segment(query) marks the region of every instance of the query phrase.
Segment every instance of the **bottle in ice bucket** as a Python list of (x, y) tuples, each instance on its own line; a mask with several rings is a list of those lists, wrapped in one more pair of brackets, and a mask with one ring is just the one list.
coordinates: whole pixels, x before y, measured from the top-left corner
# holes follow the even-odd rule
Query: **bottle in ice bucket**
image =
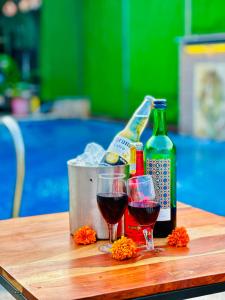
[(176, 226), (176, 150), (174, 145), (170, 138), (167, 135), (166, 113), (167, 101), (164, 99), (155, 99), (153, 102), (153, 108), (154, 124), (152, 137), (147, 142), (145, 146), (144, 153), (145, 168), (146, 174), (152, 175), (155, 189), (156, 195), (160, 200), (161, 209), (156, 223), (154, 229), (154, 237), (167, 237)]
[[(130, 177), (134, 177), (144, 175), (144, 170), (143, 149), (143, 144), (140, 142), (135, 142), (137, 143), (132, 143), (131, 147), (130, 164)], [(145, 244), (145, 240), (142, 229), (141, 228), (139, 224), (130, 213), (128, 209), (126, 209), (124, 217), (125, 233), (126, 236), (133, 239), (137, 244)]]
[(134, 113), (132, 117), (129, 121), (125, 128), (115, 136), (109, 147), (106, 152), (106, 154), (100, 164), (103, 165), (118, 165), (125, 164), (130, 162), (130, 148), (132, 142), (138, 142), (142, 133), (145, 128), (146, 124), (147, 124), (151, 109), (152, 101), (153, 98), (150, 96), (145, 96), (144, 100)]

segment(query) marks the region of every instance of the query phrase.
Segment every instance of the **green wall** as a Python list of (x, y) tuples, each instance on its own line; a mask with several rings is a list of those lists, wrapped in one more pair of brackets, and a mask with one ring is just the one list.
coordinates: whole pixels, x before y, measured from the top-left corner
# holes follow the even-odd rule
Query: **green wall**
[(192, 0), (192, 30), (193, 34), (199, 34), (220, 33), (224, 33), (225, 31), (225, 1), (223, 0), (212, 0), (214, 1), (206, 0)]
[[(118, 118), (128, 118), (140, 102), (145, 94), (151, 94), (157, 97), (163, 97), (168, 99), (169, 108), (168, 113), (168, 119), (170, 123), (176, 123), (178, 111), (178, 45), (176, 38), (184, 35), (184, 0), (69, 0), (59, 1), (49, 0), (44, 2), (42, 13), (41, 73), (42, 77), (42, 95), (44, 99), (52, 99), (58, 96), (69, 95), (85, 95), (90, 97), (92, 105), (92, 114)], [(192, 30), (194, 34), (224, 32), (225, 28), (224, 16), (225, 2), (221, 0), (192, 0)]]
[(136, 0), (131, 0), (130, 5), (130, 75), (129, 101), (131, 102), (131, 111), (138, 104), (144, 94), (151, 94), (157, 97), (168, 99), (169, 108), (167, 117), (171, 121), (176, 120), (177, 108), (177, 102), (178, 52), (178, 46), (175, 37), (183, 35), (183, 8), (182, 1), (178, 0), (165, 0), (160, 2), (156, 0), (152, 1), (144, 0), (140, 1)]
[(79, 1), (73, 0), (49, 0), (43, 1), (43, 5), (41, 13), (41, 30), (40, 53), (41, 90), (41, 95), (44, 100), (52, 99), (63, 96), (76, 95), (80, 92), (79, 87), (79, 68), (78, 53), (79, 55), (78, 32), (79, 28), (76, 23), (79, 15)]
[(121, 1), (109, 0), (99, 0), (95, 1), (91, 0), (85, 0), (83, 10), (83, 21), (84, 63), (84, 93), (90, 96), (92, 103), (92, 110), (94, 114), (99, 115), (110, 116), (124, 118), (123, 99), (122, 65), (122, 41), (121, 30), (122, 22)]

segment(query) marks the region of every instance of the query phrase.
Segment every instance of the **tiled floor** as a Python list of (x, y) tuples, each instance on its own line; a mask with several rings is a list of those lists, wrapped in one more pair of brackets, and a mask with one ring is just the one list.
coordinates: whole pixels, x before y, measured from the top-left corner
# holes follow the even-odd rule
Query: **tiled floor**
[(10, 295), (1, 285), (0, 287), (0, 300), (15, 300), (15, 298)]
[(191, 299), (195, 300), (225, 300), (225, 292), (221, 293), (220, 293), (209, 295), (199, 297), (193, 298)]

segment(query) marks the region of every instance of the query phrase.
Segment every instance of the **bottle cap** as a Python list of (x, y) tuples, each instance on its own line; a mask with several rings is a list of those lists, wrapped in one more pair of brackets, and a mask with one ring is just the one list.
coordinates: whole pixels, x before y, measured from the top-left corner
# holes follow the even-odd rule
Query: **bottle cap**
[(154, 108), (166, 108), (167, 106), (167, 100), (165, 99), (155, 99), (153, 104), (154, 106)]
[(143, 150), (143, 143), (141, 142), (136, 142), (132, 143), (132, 146), (134, 146), (136, 150), (140, 150), (139, 151)]
[(154, 102), (155, 98), (153, 96), (147, 95), (144, 97), (145, 102), (146, 101)]

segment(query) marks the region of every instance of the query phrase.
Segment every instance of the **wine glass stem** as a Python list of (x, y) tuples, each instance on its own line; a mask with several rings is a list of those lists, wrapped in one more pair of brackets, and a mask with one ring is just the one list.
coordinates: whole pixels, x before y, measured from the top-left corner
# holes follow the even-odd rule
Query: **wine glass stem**
[(147, 251), (148, 250), (154, 250), (153, 232), (153, 229), (151, 228), (147, 229), (144, 229), (143, 232), (145, 238), (146, 244)]
[(118, 223), (116, 224), (108, 224), (109, 234), (109, 242), (112, 243), (117, 239), (117, 231)]

